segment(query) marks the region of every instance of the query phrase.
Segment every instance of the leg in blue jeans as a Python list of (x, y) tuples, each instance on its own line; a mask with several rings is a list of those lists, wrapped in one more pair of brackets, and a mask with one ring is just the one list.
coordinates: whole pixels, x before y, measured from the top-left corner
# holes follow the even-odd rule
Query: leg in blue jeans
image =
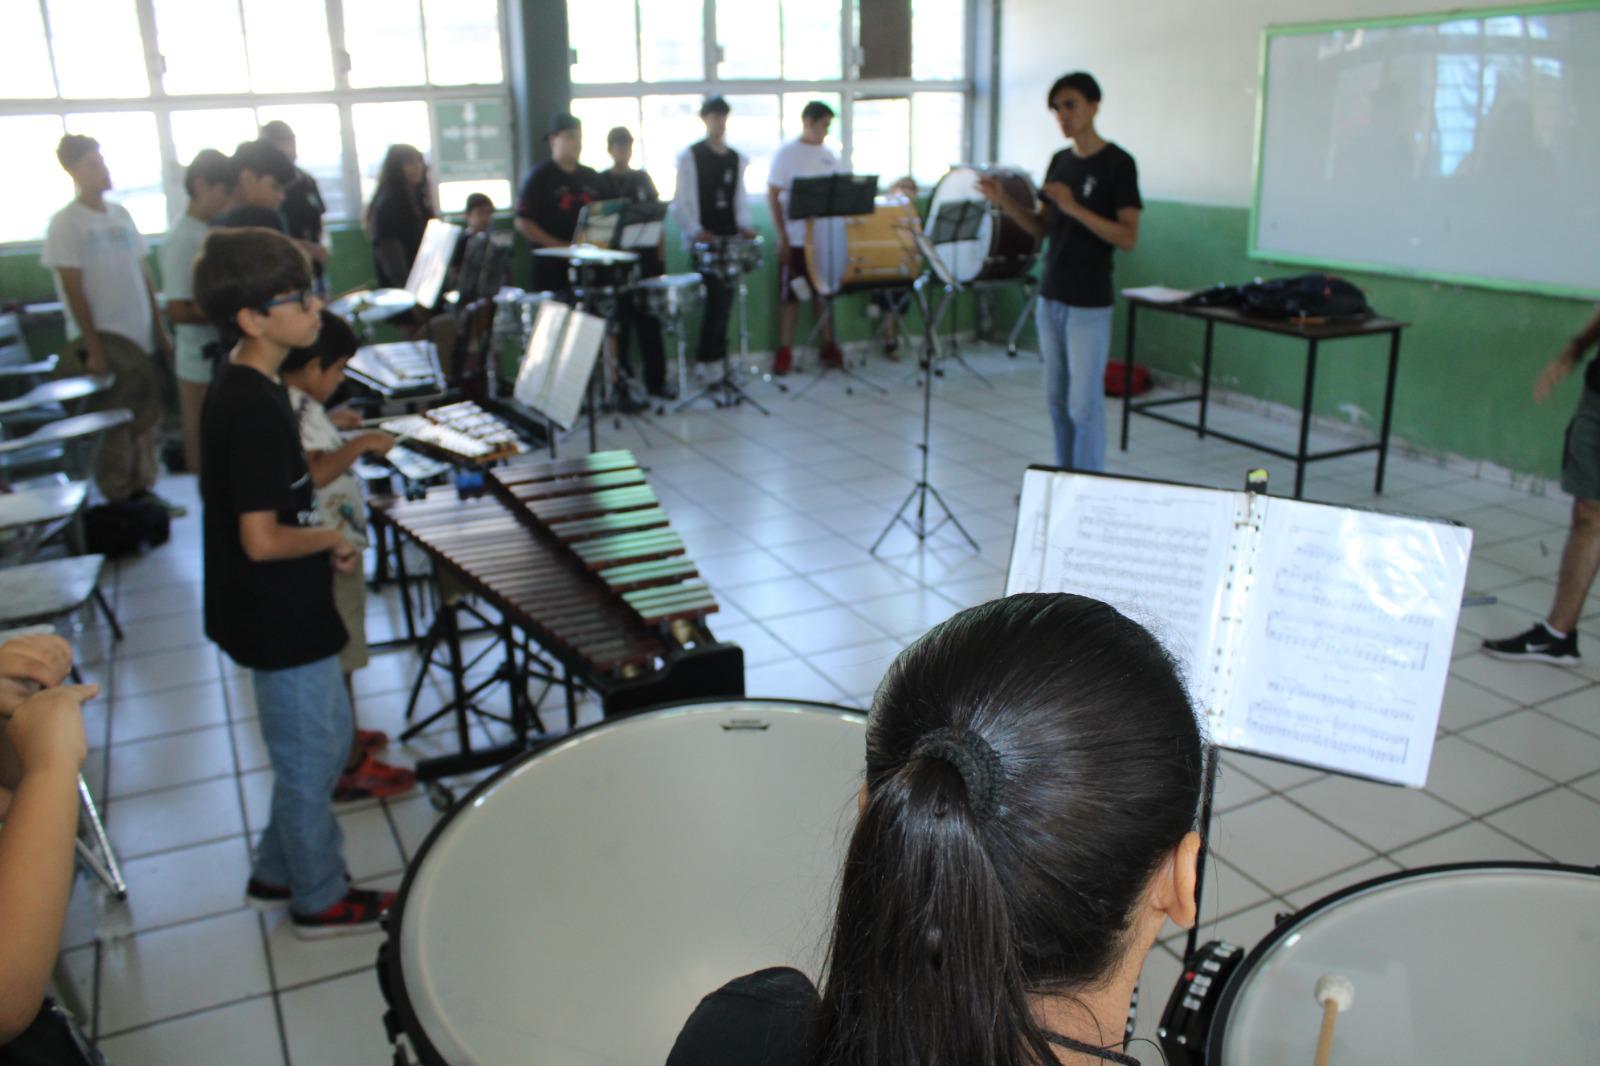
[(349, 751), (353, 728), (353, 716), (336, 656), (296, 668), (251, 671), (261, 727), (274, 773), (270, 818), (259, 840), (253, 877), (264, 883), (290, 886), (292, 910), (308, 916), (337, 903), (346, 893), (346, 872), (342, 854), (342, 834), (332, 810), (332, 793)]
[(1105, 426), (1103, 379), (1109, 354), (1112, 308), (1073, 307), (1044, 297), (1038, 301), (1036, 315), (1041, 354), (1044, 362), (1046, 402), (1055, 433), (1057, 466), (1095, 472), (1105, 469)]

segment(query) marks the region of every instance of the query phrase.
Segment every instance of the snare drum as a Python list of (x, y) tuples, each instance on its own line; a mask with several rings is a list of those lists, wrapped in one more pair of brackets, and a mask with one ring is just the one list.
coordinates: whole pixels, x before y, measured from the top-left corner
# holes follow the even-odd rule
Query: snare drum
[(754, 272), (760, 268), (762, 258), (763, 238), (756, 236), (747, 238), (738, 236), (727, 236), (693, 244), (693, 255), (697, 270), (702, 274), (709, 274), (730, 282), (736, 282), (741, 276)]
[(770, 965), (791, 964), (816, 977), (831, 918), (833, 887), (856, 816), (857, 793), (865, 777), (865, 716), (840, 707), (787, 701), (741, 700), (683, 704), (595, 725), (510, 763), (459, 803), (432, 831), (407, 872), (379, 957), (380, 984), (395, 1016), (390, 1034), (423, 1062), (493, 1066), (528, 1063), (662, 1063), (698, 1000), (733, 977)]
[(582, 245), (564, 247), (535, 249), (535, 256), (542, 259), (565, 261), (570, 286), (574, 291), (586, 294), (614, 294), (631, 287), (638, 270), (639, 256), (633, 252), (604, 249)]
[[(1371, 880), (1336, 893), (1284, 920), (1240, 962), (1205, 949), (1175, 991), (1162, 1020), (1161, 1039), (1172, 1066), (1307, 1062), (1314, 1056), (1323, 1009), (1314, 1000), (1314, 987), (1322, 975), (1344, 975), (1355, 987), (1353, 1006), (1337, 1020), (1331, 1061), (1339, 1064), (1404, 1063), (1576, 1063), (1592, 1061), (1600, 1018), (1600, 870), (1524, 863), (1483, 863), (1422, 868)], [(1220, 978), (1197, 986), (1194, 979), (1220, 973)]]
[(909, 285), (922, 271), (922, 258), (910, 236), (920, 225), (915, 206), (904, 197), (879, 197), (872, 215), (818, 218), (808, 221), (805, 252), (809, 279), (816, 292), (826, 295), (877, 285)]
[(636, 284), (635, 290), (645, 311), (654, 316), (669, 319), (680, 319), (699, 305), (705, 287), (700, 274), (686, 273), (659, 276), (645, 279)]
[[(1038, 198), (1032, 181), (1022, 171), (1007, 167), (994, 167), (984, 171), (969, 167), (954, 167), (940, 180), (931, 197), (926, 228), (937, 252), (957, 281), (964, 285), (977, 281), (1005, 280), (1021, 277), (1032, 266), (1042, 243), (996, 206), (988, 202), (979, 189), (979, 179), (985, 174), (996, 179), (1007, 193), (1032, 209), (1037, 206)], [(975, 205), (980, 208), (977, 233), (968, 240), (939, 241), (938, 219), (941, 211), (971, 210), (965, 205)]]

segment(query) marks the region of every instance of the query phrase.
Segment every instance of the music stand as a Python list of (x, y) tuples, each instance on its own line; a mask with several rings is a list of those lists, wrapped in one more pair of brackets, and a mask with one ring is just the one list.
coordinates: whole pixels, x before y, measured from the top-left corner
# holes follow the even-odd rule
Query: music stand
[[(787, 219), (808, 222), (808, 232), (814, 232), (819, 220), (873, 215), (875, 207), (879, 176), (840, 173), (795, 179), (791, 187), (787, 211)], [(883, 394), (888, 391), (884, 386), (852, 371), (842, 360), (839, 366), (824, 365), (817, 377), (790, 398), (798, 400), (823, 380), (829, 371), (836, 370), (852, 381), (859, 381)], [(813, 297), (822, 307), (808, 339), (808, 345), (833, 324), (833, 300), (837, 293), (824, 292), (814, 285)], [(846, 393), (853, 393), (853, 388), (847, 384)]]
[[(923, 543), (947, 523), (954, 526), (975, 551), (982, 551), (977, 542), (959, 521), (940, 493), (929, 481), (929, 465), (931, 454), (931, 395), (935, 375), (934, 360), (939, 354), (934, 332), (935, 316), (930, 312), (924, 290), (931, 279), (944, 280), (952, 276), (948, 268), (920, 233), (912, 234), (932, 271), (918, 278), (911, 287), (924, 323), (924, 345), (919, 364), (923, 371), (923, 410), (922, 435), (918, 447), (921, 453), (920, 477), (869, 550), (873, 556), (896, 524), (904, 525)], [(930, 527), (927, 513), (929, 495), (945, 514)], [(953, 291), (949, 282), (945, 281), (945, 291), (939, 305), (941, 314)], [(915, 520), (904, 517), (913, 500), (917, 501)]]
[[(914, 232), (911, 238), (945, 289), (945, 295), (936, 305), (933, 335), (937, 344), (937, 333), (948, 307), (965, 289), (954, 267), (944, 261), (937, 248), (955, 245), (976, 240), (988, 209), (986, 203), (975, 201), (958, 201), (941, 205), (931, 221), (930, 231), (926, 234)], [(962, 367), (987, 386), (993, 389), (993, 384), (966, 361), (961, 354), (958, 343), (952, 342), (952, 356)]]
[(597, 450), (597, 404), (595, 392), (595, 371), (606, 334), (606, 320), (552, 300), (541, 305), (512, 390), (514, 399), (547, 420), (552, 459), (556, 450), (556, 428), (570, 432), (580, 416), (580, 410), (587, 404), (591, 452)]

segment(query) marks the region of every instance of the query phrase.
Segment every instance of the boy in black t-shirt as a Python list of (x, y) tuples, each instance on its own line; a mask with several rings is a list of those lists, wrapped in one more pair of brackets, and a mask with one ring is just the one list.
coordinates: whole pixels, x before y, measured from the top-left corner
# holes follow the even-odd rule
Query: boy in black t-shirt
[[(611, 197), (610, 184), (598, 172), (577, 162), (581, 151), (581, 123), (569, 113), (558, 113), (553, 117), (547, 138), (552, 157), (534, 168), (524, 180), (517, 200), (515, 226), (517, 230), (535, 249), (570, 246), (576, 231), (578, 215), (584, 205)], [(536, 256), (534, 262), (534, 283), (537, 290), (560, 291), (569, 288), (566, 264), (560, 260)]]
[(985, 177), (979, 184), (985, 195), (1036, 237), (1049, 239), (1037, 313), (1038, 339), (1045, 366), (1047, 404), (1056, 436), (1056, 465), (1069, 469), (1102, 471), (1105, 455), (1104, 374), (1109, 354), (1113, 305), (1112, 250), (1131, 251), (1137, 240), (1142, 206), (1134, 157), (1099, 135), (1094, 125), (1102, 96), (1098, 82), (1088, 73), (1074, 72), (1055, 81), (1046, 100), (1070, 146), (1052, 157), (1042, 189), (1042, 204), (1036, 208), (1013, 200), (996, 180)]
[(313, 343), (320, 327), (320, 300), (313, 294), (310, 264), (289, 238), (265, 228), (248, 227), (211, 232), (194, 267), (193, 295), (232, 352), (208, 391), (202, 416), (200, 489), (203, 506), (204, 604), (206, 635), (251, 673), (259, 719), (274, 773), (270, 818), (258, 845), (246, 897), (258, 910), (289, 906), (295, 933), (308, 938), (374, 929), (394, 895), (349, 887), (331, 798), (352, 741), (352, 713), (337, 657), (347, 637), (335, 607), (330, 569), (343, 572), (359, 566), (359, 554), (338, 531), (319, 526), (312, 485), (293, 412), (278, 372), (290, 349)]

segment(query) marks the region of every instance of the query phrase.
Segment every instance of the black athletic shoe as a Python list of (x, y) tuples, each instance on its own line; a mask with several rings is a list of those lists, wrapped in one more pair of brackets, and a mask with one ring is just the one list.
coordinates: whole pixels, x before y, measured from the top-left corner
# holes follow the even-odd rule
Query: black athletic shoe
[(1525, 632), (1516, 636), (1495, 640), (1485, 640), (1482, 645), (1485, 652), (1495, 658), (1516, 661), (1536, 661), (1562, 665), (1575, 665), (1581, 661), (1577, 645), (1577, 636), (1575, 632), (1563, 638), (1556, 637), (1541, 621)]

